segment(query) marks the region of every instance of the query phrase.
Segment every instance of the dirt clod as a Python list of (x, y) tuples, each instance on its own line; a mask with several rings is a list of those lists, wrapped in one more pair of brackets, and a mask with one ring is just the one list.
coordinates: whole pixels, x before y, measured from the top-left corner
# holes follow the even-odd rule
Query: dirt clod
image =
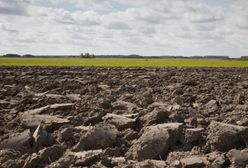
[(73, 151), (77, 152), (80, 151), (87, 150), (100, 149), (104, 149), (104, 148), (113, 146), (116, 140), (118, 132), (115, 126), (109, 125), (99, 125), (94, 127), (81, 137), (78, 143), (73, 147)]
[(248, 144), (248, 127), (241, 126), (223, 123), (212, 121), (209, 126), (209, 133), (207, 138), (208, 142), (211, 146), (212, 149), (215, 150), (226, 151), (231, 149), (234, 148), (246, 147), (246, 144)]
[(158, 124), (160, 125), (145, 127), (144, 132), (140, 138), (135, 142), (126, 154), (127, 158), (135, 159), (139, 160), (150, 159), (155, 159), (164, 158), (168, 151), (170, 147), (176, 144), (176, 142), (180, 139), (181, 133), (181, 128), (182, 124), (180, 123), (169, 123), (165, 124)]
[(28, 149), (32, 147), (33, 141), (34, 140), (31, 134), (30, 130), (26, 130), (20, 133), (11, 134), (9, 138), (6, 139), (1, 142), (0, 143), (0, 149), (8, 149), (21, 150)]

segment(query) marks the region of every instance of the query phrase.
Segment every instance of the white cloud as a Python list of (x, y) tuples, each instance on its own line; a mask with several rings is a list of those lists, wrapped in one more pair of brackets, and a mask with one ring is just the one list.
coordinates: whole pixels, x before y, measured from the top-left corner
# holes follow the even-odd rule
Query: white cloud
[(8, 23), (0, 23), (0, 27), (2, 30), (7, 32), (8, 33), (15, 33), (15, 34), (19, 32), (12, 24)]
[(101, 23), (101, 19), (99, 14), (93, 11), (89, 11), (85, 12), (77, 11), (78, 12), (72, 13), (72, 18), (79, 24), (83, 26), (89, 26), (100, 25)]
[(113, 29), (118, 29), (123, 30), (130, 29), (130, 27), (124, 22), (118, 21), (114, 21), (110, 23), (107, 25), (108, 28)]
[(0, 3), (0, 14), (13, 15), (27, 15), (26, 9), (26, 5), (28, 1), (26, 0), (1, 0)]
[(194, 0), (158, 0), (154, 1), (146, 0), (107, 0), (73, 0), (69, 1), (63, 0), (11, 0), (13, 1), (2, 0), (0, 3), (0, 30), (2, 54), (9, 52), (43, 54), (78, 54), (82, 52), (93, 52), (99, 54), (129, 54), (133, 53), (149, 55), (200, 55), (215, 54), (236, 56), (243, 55), (247, 55), (248, 51), (248, 12), (246, 8), (248, 1), (244, 0), (232, 0), (221, 3), (212, 3), (201, 0), (198, 1)]

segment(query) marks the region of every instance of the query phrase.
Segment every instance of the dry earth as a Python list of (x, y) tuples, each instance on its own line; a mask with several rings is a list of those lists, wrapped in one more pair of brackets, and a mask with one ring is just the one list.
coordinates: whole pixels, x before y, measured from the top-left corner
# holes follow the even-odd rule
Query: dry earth
[(71, 68), (63, 67), (59, 68), (51, 67), (0, 67), (0, 167), (33, 168), (45, 167), (49, 168), (84, 167), (139, 167), (143, 168), (152, 167), (174, 167), (178, 168), (185, 167), (191, 168), (208, 167), (214, 168), (229, 167), (246, 167), (248, 160), (248, 69), (225, 68), (85, 68), (75, 67)]

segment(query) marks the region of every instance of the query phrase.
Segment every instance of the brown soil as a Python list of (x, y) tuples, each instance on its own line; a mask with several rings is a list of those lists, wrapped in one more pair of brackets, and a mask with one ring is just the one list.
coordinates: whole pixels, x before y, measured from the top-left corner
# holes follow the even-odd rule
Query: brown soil
[(51, 168), (62, 167), (140, 167), (212, 167), (216, 168), (227, 167), (246, 167), (248, 161), (248, 69), (230, 68), (122, 68), (52, 67), (0, 67), (0, 167), (17, 167), (32, 168), (47, 167)]

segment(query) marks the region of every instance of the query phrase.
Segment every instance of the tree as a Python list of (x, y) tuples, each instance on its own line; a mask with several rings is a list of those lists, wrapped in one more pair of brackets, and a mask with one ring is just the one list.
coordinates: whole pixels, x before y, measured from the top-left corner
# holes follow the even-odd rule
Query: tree
[(86, 53), (85, 54), (81, 53), (80, 56), (82, 58), (95, 58), (95, 55), (94, 54)]

